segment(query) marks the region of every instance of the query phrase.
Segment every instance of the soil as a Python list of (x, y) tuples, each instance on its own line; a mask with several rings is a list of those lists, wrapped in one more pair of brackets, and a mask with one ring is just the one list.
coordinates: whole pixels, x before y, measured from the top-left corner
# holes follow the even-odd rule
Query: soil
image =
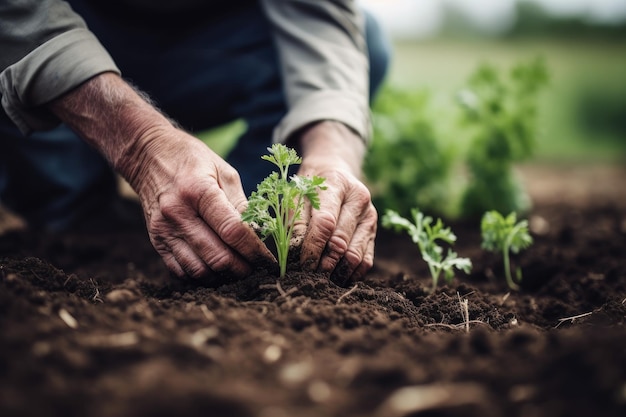
[[(0, 234), (0, 416), (167, 416), (304, 417), (513, 416), (528, 417), (625, 416), (626, 406), (626, 171), (620, 167), (562, 168), (529, 167), (522, 171), (535, 206), (529, 216), (535, 244), (512, 259), (524, 274), (521, 292), (509, 291), (503, 279), (503, 265), (498, 256), (482, 251), (476, 222), (450, 224), (459, 238), (454, 250), (474, 261), (472, 274), (459, 274), (451, 284), (441, 283), (433, 295), (427, 292), (431, 280), (414, 244), (406, 236), (383, 230), (379, 231), (375, 266), (362, 283), (338, 286), (323, 275), (290, 271), (284, 281), (260, 271), (242, 281), (214, 287), (171, 279), (143, 232), (43, 235), (17, 227)], [(470, 319), (464, 319), (461, 306), (466, 299)]]

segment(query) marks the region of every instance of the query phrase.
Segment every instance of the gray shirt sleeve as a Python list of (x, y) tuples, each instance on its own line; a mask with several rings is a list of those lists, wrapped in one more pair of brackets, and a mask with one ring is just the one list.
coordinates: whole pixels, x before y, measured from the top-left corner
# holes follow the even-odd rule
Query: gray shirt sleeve
[(7, 114), (25, 135), (35, 130), (51, 128), (58, 124), (59, 120), (48, 110), (43, 105), (71, 90), (96, 75), (111, 71), (119, 74), (119, 70), (108, 53), (86, 26), (83, 20), (70, 7), (66, 2), (59, 0), (3, 0), (0, 4), (0, 74), (0, 93), (2, 105)]
[(283, 142), (300, 129), (313, 122), (324, 120), (335, 120), (343, 123), (359, 134), (367, 142), (371, 134), (370, 113), (368, 99), (368, 63), (364, 32), (364, 19), (354, 0), (262, 0), (265, 12), (273, 27), (284, 79), (284, 86), (289, 111), (274, 131), (274, 141)]

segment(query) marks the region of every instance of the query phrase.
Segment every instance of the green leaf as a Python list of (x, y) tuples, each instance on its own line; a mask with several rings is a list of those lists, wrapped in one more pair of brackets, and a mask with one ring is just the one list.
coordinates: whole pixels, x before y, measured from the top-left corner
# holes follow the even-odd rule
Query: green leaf
[(499, 212), (491, 210), (485, 213), (482, 218), (481, 223), (482, 247), (489, 251), (500, 251), (503, 257), (505, 268), (505, 273), (508, 285), (513, 289), (517, 289), (517, 286), (513, 280), (510, 267), (509, 252), (516, 253), (530, 246), (534, 242), (528, 231), (528, 223), (525, 219), (517, 222), (517, 217), (515, 211), (504, 217)]
[(454, 269), (461, 270), (469, 274), (472, 264), (468, 258), (459, 258), (457, 254), (450, 249), (444, 257), (444, 248), (440, 246), (438, 242), (442, 242), (451, 245), (456, 241), (456, 237), (449, 228), (445, 227), (441, 219), (439, 219), (433, 224), (433, 218), (422, 213), (415, 207), (411, 211), (413, 218), (413, 222), (403, 217), (393, 210), (388, 209), (382, 217), (381, 222), (383, 227), (393, 229), (397, 231), (405, 230), (417, 245), (423, 260), (428, 264), (433, 282), (433, 286), (431, 292), (436, 288), (440, 275), (443, 271), (446, 280), (449, 281), (453, 279), (454, 275)]
[(279, 171), (272, 173), (257, 185), (257, 190), (252, 193), (248, 200), (248, 205), (242, 216), (243, 221), (252, 225), (263, 240), (271, 235), (276, 245), (281, 278), (285, 273), (290, 240), (296, 220), (299, 220), (305, 203), (308, 200), (314, 209), (319, 209), (320, 203), (318, 192), (327, 188), (323, 184), (326, 180), (321, 177), (306, 178), (295, 175), (288, 179), (290, 165), (300, 164), (302, 160), (297, 154), (295, 150), (280, 144), (274, 144), (268, 148), (269, 154), (261, 156), (261, 158), (276, 165)]

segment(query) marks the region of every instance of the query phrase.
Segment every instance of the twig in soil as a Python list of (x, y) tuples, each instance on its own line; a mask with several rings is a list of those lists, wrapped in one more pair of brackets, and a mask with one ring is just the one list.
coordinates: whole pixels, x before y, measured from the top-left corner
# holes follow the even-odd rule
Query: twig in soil
[(259, 285), (260, 290), (261, 289), (276, 289), (283, 298), (290, 299), (289, 295), (296, 291), (297, 291), (297, 287), (293, 287), (289, 290), (285, 291), (282, 287), (279, 280), (277, 280), (275, 284), (263, 284)]
[(424, 326), (429, 327), (436, 327), (434, 326), (444, 327), (455, 330), (463, 328), (470, 325), (471, 324), (479, 324), (490, 327), (489, 323), (479, 320), (469, 320), (469, 321), (462, 323), (457, 324), (437, 323), (433, 323), (427, 324)]
[(589, 312), (573, 316), (569, 317), (563, 318), (558, 319), (559, 323), (553, 328), (555, 328), (559, 327), (563, 322), (569, 321), (573, 324), (574, 321), (580, 318), (588, 316), (594, 313), (593, 312), (592, 310), (591, 312)]
[(457, 291), (457, 295), (460, 306), (461, 312), (462, 317), (465, 325), (465, 329), (466, 333), (469, 333), (469, 313), (468, 300), (469, 299), (465, 298), (462, 300), (459, 293)]
[(621, 303), (621, 304), (625, 304), (626, 302), (626, 298), (624, 298)]
[(358, 287), (358, 283), (351, 288), (351, 289), (347, 291), (338, 298), (336, 302), (337, 305), (341, 303), (345, 297), (346, 298), (349, 295), (353, 293)]
[(210, 311), (206, 305), (205, 304), (201, 304), (203, 305), (200, 305), (200, 309), (203, 314), (207, 320), (212, 322), (215, 321), (216, 318), (214, 313)]
[(502, 298), (500, 302), (500, 305), (503, 305), (506, 300), (508, 299), (511, 294), (510, 292), (507, 292)]
[(280, 294), (283, 298), (290, 299), (290, 295), (297, 291), (298, 289), (297, 287), (293, 287), (286, 291), (283, 289), (281, 285), (279, 280), (277, 280), (276, 283), (276, 288)]
[(64, 309), (60, 309), (58, 313), (59, 316), (64, 323), (69, 327), (73, 329), (75, 329), (78, 327), (78, 323), (76, 319), (66, 310)]
[(281, 285), (279, 280), (277, 280), (275, 286), (276, 284), (276, 288), (280, 295), (285, 298), (288, 298), (288, 294), (285, 292)]
[(103, 303), (103, 301), (100, 296), (100, 292), (95, 281), (92, 279), (90, 279), (90, 281), (94, 288), (95, 292), (93, 298), (92, 296), (92, 301), (94, 302), (98, 302)]

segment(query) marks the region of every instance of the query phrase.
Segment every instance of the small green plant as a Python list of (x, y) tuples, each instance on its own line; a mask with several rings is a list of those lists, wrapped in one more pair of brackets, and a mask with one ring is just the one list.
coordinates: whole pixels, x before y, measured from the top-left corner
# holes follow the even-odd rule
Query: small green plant
[(549, 78), (548, 68), (541, 57), (516, 64), (509, 71), (485, 62), (472, 72), (453, 103), (427, 88), (412, 91), (387, 85), (381, 91), (372, 107), (373, 136), (364, 165), (364, 172), (374, 204), (381, 213), (392, 206), (400, 215), (409, 217), (411, 208), (420, 207), (423, 211), (449, 218), (478, 219), (487, 210), (524, 212), (530, 208), (531, 201), (515, 171), (515, 164), (528, 160), (533, 156), (540, 133), (538, 122), (539, 97)]
[(448, 216), (453, 216), (452, 191), (456, 186), (453, 176), (454, 163), (458, 153), (457, 144), (445, 138), (454, 136), (442, 134), (442, 128), (436, 124), (440, 118), (451, 119), (452, 115), (440, 108), (436, 107), (430, 93), (425, 90), (408, 92), (397, 87), (385, 86), (374, 103), (372, 114), (374, 132), (364, 165), (364, 173), (371, 191), (374, 204), (381, 213), (385, 208), (392, 207), (402, 216), (410, 216), (411, 207), (418, 207), (429, 212), (436, 212)]
[[(518, 253), (519, 251), (528, 247), (534, 242), (528, 231), (528, 223), (525, 219), (517, 222), (517, 217), (515, 211), (504, 217), (498, 212), (494, 210), (484, 213), (481, 223), (482, 247), (487, 250), (495, 252), (500, 251), (502, 252), (507, 283), (510, 288), (514, 290), (519, 290), (519, 286), (514, 280), (511, 273), (510, 266), (509, 252)], [(516, 273), (516, 279), (519, 283), (522, 278), (521, 268), (517, 268)]]
[(463, 119), (465, 130), (471, 132), (472, 136), (466, 159), (470, 179), (461, 201), (461, 212), (467, 217), (478, 217), (487, 210), (496, 210), (500, 212), (525, 211), (530, 208), (530, 200), (512, 168), (514, 164), (529, 159), (535, 151), (537, 136), (536, 122), (537, 114), (537, 96), (548, 80), (548, 70), (543, 60), (539, 58), (527, 63), (521, 63), (513, 67), (510, 74), (504, 74), (491, 65), (483, 64), (471, 75), (466, 88), (459, 92), (458, 102), (463, 112)]
[(449, 249), (444, 257), (444, 250), (437, 242), (442, 241), (450, 245), (456, 241), (456, 237), (449, 227), (444, 227), (442, 220), (438, 219), (433, 225), (433, 218), (425, 215), (414, 207), (411, 211), (413, 222), (401, 216), (395, 211), (391, 210), (387, 210), (382, 218), (382, 223), (383, 227), (396, 229), (396, 231), (405, 230), (417, 245), (419, 249), (423, 259), (428, 265), (432, 279), (432, 287), (429, 292), (433, 293), (437, 286), (440, 275), (443, 271), (446, 281), (450, 282), (454, 276), (454, 268), (469, 273), (472, 266), (470, 259), (466, 258), (459, 258), (455, 252)]
[(296, 151), (281, 144), (275, 144), (268, 148), (269, 154), (261, 157), (262, 159), (270, 162), (278, 167), (279, 172), (274, 171), (259, 184), (248, 200), (248, 206), (242, 215), (242, 220), (257, 227), (257, 232), (264, 241), (269, 235), (273, 238), (276, 248), (281, 278), (285, 276), (286, 270), (288, 253), (295, 222), (300, 219), (306, 200), (310, 202), (313, 209), (319, 209), (320, 203), (318, 192), (327, 188), (323, 184), (326, 179), (316, 176), (311, 178), (295, 175), (289, 176), (290, 167), (301, 163), (302, 159), (297, 155)]

